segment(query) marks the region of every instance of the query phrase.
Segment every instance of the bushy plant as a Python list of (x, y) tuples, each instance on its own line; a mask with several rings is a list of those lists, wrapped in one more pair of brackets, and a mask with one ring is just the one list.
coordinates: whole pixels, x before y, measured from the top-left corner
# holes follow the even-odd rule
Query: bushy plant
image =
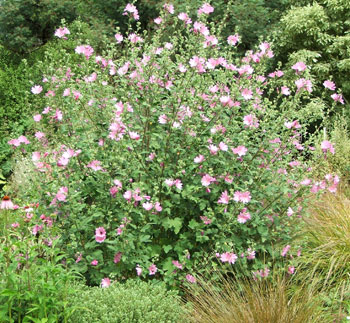
[(164, 284), (145, 283), (140, 280), (128, 280), (125, 284), (117, 283), (113, 283), (108, 287), (103, 288), (99, 287), (75, 286), (75, 290), (70, 299), (70, 305), (75, 309), (68, 322), (77, 323), (92, 323), (97, 322), (106, 323), (111, 322), (115, 323), (120, 322), (127, 323), (136, 322), (140, 323), (181, 322), (186, 322), (185, 316), (186, 310), (186, 306), (183, 307), (178, 296), (175, 292), (168, 292)]
[[(281, 251), (272, 247), (288, 244), (302, 214), (303, 192), (337, 186), (333, 177), (329, 177), (323, 186), (309, 178), (305, 157), (312, 153), (306, 128), (309, 123), (320, 117), (307, 107), (299, 106), (300, 99), (308, 97), (312, 85), (304, 68), (285, 80), (281, 70), (266, 75), (265, 63), (273, 54), (268, 43), (262, 43), (257, 52), (249, 51), (242, 60), (234, 60), (238, 34), (224, 39), (215, 34), (216, 27), (205, 25), (211, 6), (205, 3), (199, 10), (198, 21), (192, 22), (186, 13), (173, 14), (173, 8), (167, 4), (155, 23), (156, 33), (150, 38), (136, 30), (123, 35), (116, 33), (116, 42), (106, 44), (106, 51), (98, 55), (91, 46), (63, 27), (56, 32), (64, 47), (53, 54), (59, 64), (46, 66), (43, 82), (32, 87), (33, 97), (41, 97), (42, 101), (33, 117), (34, 129), (27, 137), (12, 138), (8, 144), (19, 148), (17, 153), (31, 156), (36, 175), (30, 190), (23, 190), (22, 194), (38, 199), (42, 213), (55, 213), (60, 229), (62, 246), (76, 262), (76, 268), (84, 273), (90, 284), (100, 284), (101, 280), (112, 274), (116, 277), (162, 277), (171, 285), (180, 283), (185, 279), (193, 281), (192, 270), (200, 263), (213, 268), (219, 261), (232, 264), (238, 262), (244, 274), (251, 275), (251, 269), (264, 276), (271, 257), (279, 258)], [(138, 13), (136, 7), (129, 5), (123, 10), (133, 20)], [(169, 25), (174, 31), (169, 40), (163, 41)], [(322, 152), (326, 155), (333, 147), (329, 141)], [(68, 51), (74, 44), (75, 53)]]
[(37, 205), (21, 207), (15, 206), (6, 195), (0, 205), (0, 322), (57, 322), (69, 316), (66, 310), (69, 287), (78, 276), (71, 271), (67, 269), (65, 257), (57, 243), (57, 229), (52, 225), (54, 217), (41, 215), (39, 219)]

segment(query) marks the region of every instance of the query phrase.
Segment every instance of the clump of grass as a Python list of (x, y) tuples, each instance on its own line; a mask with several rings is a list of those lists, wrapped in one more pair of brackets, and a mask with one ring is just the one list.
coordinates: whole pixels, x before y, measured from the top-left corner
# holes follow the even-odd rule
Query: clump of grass
[(312, 284), (296, 287), (289, 277), (278, 276), (268, 280), (236, 280), (232, 278), (227, 278), (221, 275), (219, 281), (215, 283), (209, 281), (201, 278), (197, 280), (197, 284), (190, 285), (187, 290), (188, 298), (192, 305), (192, 311), (189, 318), (191, 322), (212, 323), (260, 323), (264, 322), (269, 323), (300, 323), (321, 321), (324, 322), (324, 317), (322, 317), (321, 309)]
[(350, 193), (349, 187), (343, 187), (336, 193), (326, 193), (318, 199), (311, 202), (309, 209), (309, 214), (305, 221), (305, 225), (303, 229), (302, 235), (306, 245), (302, 256), (299, 260), (303, 267), (308, 269), (305, 276), (307, 280), (317, 276), (323, 279), (324, 284), (333, 285), (339, 285), (349, 279), (350, 271)]

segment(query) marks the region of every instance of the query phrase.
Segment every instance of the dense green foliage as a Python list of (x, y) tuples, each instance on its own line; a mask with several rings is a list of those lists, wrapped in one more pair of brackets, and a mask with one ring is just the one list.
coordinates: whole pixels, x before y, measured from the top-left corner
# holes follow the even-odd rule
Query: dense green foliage
[(329, 79), (333, 79), (338, 87), (342, 88), (345, 98), (350, 100), (350, 82), (348, 76), (350, 69), (350, 4), (348, 0), (321, 0), (317, 1), (295, 1), (295, 6), (285, 12), (282, 17), (276, 29), (274, 37), (275, 47), (277, 54), (277, 58), (287, 64), (291, 65), (300, 60), (312, 67), (312, 72), (315, 82), (317, 94), (319, 97), (324, 90), (322, 84), (323, 80)]
[(68, 322), (75, 323), (93, 323), (97, 322), (106, 323), (168, 323), (186, 322), (184, 316), (185, 310), (181, 305), (180, 299), (175, 292), (167, 292), (165, 286), (159, 283), (155, 284), (142, 282), (141, 280), (128, 280), (125, 284), (117, 283), (113, 283), (107, 288), (80, 286), (74, 286), (75, 291), (70, 299), (70, 306), (75, 309)]

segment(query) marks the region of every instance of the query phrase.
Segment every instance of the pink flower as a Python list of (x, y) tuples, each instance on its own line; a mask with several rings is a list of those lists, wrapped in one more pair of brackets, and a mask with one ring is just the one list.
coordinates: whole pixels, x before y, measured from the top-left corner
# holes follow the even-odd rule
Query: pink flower
[(160, 203), (158, 202), (156, 202), (154, 207), (157, 212), (161, 212), (162, 211), (162, 207)]
[(175, 185), (177, 189), (181, 190), (183, 185), (181, 181), (182, 180), (176, 179), (175, 181)]
[(147, 203), (143, 203), (142, 205), (145, 210), (149, 211), (153, 208), (153, 204), (149, 202), (145, 202)]
[(63, 37), (67, 34), (70, 34), (70, 31), (65, 27), (60, 27), (62, 28), (58, 28), (55, 32), (54, 35), (59, 38), (63, 38), (66, 39), (66, 37)]
[(98, 260), (94, 259), (95, 260), (91, 261), (91, 265), (93, 266), (97, 266), (98, 264)]
[(247, 252), (248, 254), (246, 258), (249, 260), (255, 259), (256, 252), (250, 248), (248, 248)]
[(221, 195), (220, 199), (218, 200), (218, 204), (228, 204), (230, 199), (230, 198), (228, 194), (227, 190), (225, 190)]
[(291, 247), (292, 246), (288, 245), (284, 247), (281, 253), (281, 254), (284, 258), (290, 249)]
[(290, 275), (294, 274), (295, 270), (295, 267), (293, 266), (289, 266), (288, 268), (288, 272)]
[(232, 152), (235, 154), (236, 154), (240, 157), (245, 155), (247, 152), (248, 151), (246, 147), (244, 146), (239, 146), (235, 148), (232, 148)]
[(307, 67), (304, 62), (297, 62), (296, 64), (292, 66), (292, 70), (293, 68), (297, 73), (306, 70)]
[(206, 187), (210, 185), (212, 181), (213, 182), (217, 180), (216, 179), (208, 174), (206, 174), (202, 177), (201, 181), (202, 185)]
[(214, 8), (208, 3), (205, 3), (202, 5), (203, 6), (199, 8), (197, 12), (199, 16), (200, 15), (203, 14), (207, 14), (207, 15), (213, 12), (214, 12)]
[(249, 100), (252, 99), (253, 95), (251, 94), (253, 94), (252, 90), (251, 90), (247, 88), (246, 88), (242, 90), (241, 94), (245, 100)]
[(154, 21), (157, 25), (161, 24), (163, 20), (162, 19), (161, 17), (158, 17), (154, 19)]
[(41, 120), (42, 116), (40, 114), (36, 114), (38, 115), (33, 116), (33, 118), (35, 122), (39, 122)]
[(190, 24), (192, 21), (188, 15), (187, 13), (181, 12), (180, 14), (179, 12), (178, 19), (184, 21), (185, 21), (186, 24)]
[(251, 219), (251, 216), (249, 212), (247, 212), (247, 208), (244, 208), (239, 214), (237, 218), (237, 220), (238, 222), (243, 224), (244, 223)]
[(43, 89), (42, 86), (38, 85), (36, 85), (31, 88), (31, 92), (34, 94), (39, 94), (41, 93)]
[(329, 151), (333, 154), (335, 154), (335, 150), (333, 144), (330, 142), (326, 140), (324, 141), (322, 141), (321, 146), (322, 151), (325, 153), (328, 151)]
[(226, 252), (220, 255), (220, 260), (223, 262), (227, 262), (231, 264), (234, 264), (237, 259), (238, 258), (236, 254), (232, 252), (230, 253), (231, 252)]
[(183, 265), (181, 263), (180, 264), (178, 260), (174, 260), (173, 259), (172, 264), (179, 269), (183, 269)]
[(251, 200), (251, 196), (249, 191), (244, 192), (236, 191), (234, 194), (234, 198), (233, 196), (234, 201), (238, 202), (247, 203)]
[(122, 254), (123, 253), (119, 252), (115, 254), (114, 259), (114, 263), (116, 264), (120, 262), (121, 260)]
[(137, 8), (132, 4), (128, 3), (125, 8), (123, 14), (124, 15), (128, 15), (126, 14), (131, 13), (133, 17), (135, 20), (139, 20), (139, 16)]
[(256, 116), (254, 114), (250, 114), (245, 116), (244, 116), (243, 120), (243, 124), (248, 127), (258, 128), (259, 126), (259, 121), (258, 123)]
[(206, 158), (202, 155), (198, 155), (198, 156), (194, 158), (194, 162), (196, 163), (200, 163), (204, 161), (205, 159)]
[(228, 36), (227, 40), (228, 44), (234, 46), (236, 45), (240, 38), (238, 34), (234, 34), (236, 35), (232, 35)]
[(138, 264), (135, 269), (137, 273), (137, 276), (140, 276), (142, 273), (142, 269)]
[(286, 96), (289, 96), (291, 93), (289, 88), (285, 86), (282, 86), (281, 89), (281, 93)]
[(90, 162), (86, 167), (90, 168), (95, 171), (102, 170), (103, 168), (99, 165), (101, 165), (101, 161), (95, 160), (94, 160)]
[(102, 243), (106, 238), (106, 229), (105, 231), (104, 227), (98, 227), (97, 229), (96, 227), (95, 234), (95, 240), (100, 243)]
[(293, 128), (297, 129), (301, 128), (301, 126), (297, 120), (295, 120), (291, 122), (285, 122), (284, 125), (289, 129)]
[(105, 278), (103, 279), (102, 279), (101, 283), (101, 287), (104, 288), (108, 288), (110, 286), (111, 282), (109, 278)]
[(166, 4), (163, 5), (163, 8), (169, 12), (170, 14), (174, 14), (174, 6), (171, 4), (166, 3)]
[(155, 274), (157, 271), (158, 270), (155, 264), (153, 264), (148, 268), (149, 270), (149, 275), (155, 275)]
[(310, 80), (307, 80), (303, 78), (296, 80), (295, 83), (296, 84), (298, 91), (305, 88), (310, 94), (312, 91), (312, 84)]
[(83, 54), (87, 60), (88, 59), (89, 59), (91, 55), (92, 55), (94, 51), (92, 47), (89, 45), (80, 45), (75, 48), (75, 52), (78, 54)]
[(324, 84), (324, 87), (333, 91), (337, 88), (336, 87), (335, 83), (329, 80), (325, 80), (327, 81), (324, 81), (323, 86)]
[(166, 182), (164, 183), (170, 187), (174, 185), (175, 183), (176, 182), (172, 179), (167, 179), (164, 181)]
[(0, 205), (0, 209), (14, 209), (14, 205), (9, 196), (5, 195), (2, 200)]
[(219, 145), (219, 149), (222, 151), (227, 151), (228, 150), (228, 146), (223, 142), (220, 142)]
[(211, 224), (212, 220), (209, 219), (205, 216), (200, 216), (200, 218), (204, 223), (204, 224), (208, 225)]
[(140, 139), (140, 135), (138, 133), (134, 132), (129, 132), (129, 135), (131, 139), (135, 140), (139, 140)]
[(336, 102), (341, 102), (339, 103), (344, 104), (344, 102), (343, 98), (341, 94), (333, 93), (335, 94), (331, 95), (331, 98)]
[(120, 34), (115, 34), (115, 38), (118, 44), (122, 42), (123, 40), (123, 36)]
[(196, 284), (196, 278), (193, 276), (189, 274), (186, 275), (186, 280), (189, 282), (194, 284), (195, 282)]
[(212, 155), (216, 155), (219, 149), (218, 147), (212, 144), (208, 147), (210, 151), (210, 152)]

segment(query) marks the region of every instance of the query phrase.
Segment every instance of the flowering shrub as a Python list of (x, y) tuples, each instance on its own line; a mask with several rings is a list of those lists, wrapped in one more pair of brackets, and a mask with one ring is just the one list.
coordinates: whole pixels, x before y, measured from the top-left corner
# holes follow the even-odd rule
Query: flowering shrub
[[(331, 173), (322, 184), (313, 182), (309, 177), (305, 157), (311, 154), (313, 149), (308, 142), (307, 125), (314, 120), (314, 111), (306, 111), (299, 103), (301, 98), (307, 98), (312, 89), (312, 84), (301, 63), (292, 78), (284, 79), (282, 70), (266, 75), (266, 63), (273, 55), (269, 43), (262, 43), (256, 52), (250, 51), (240, 62), (232, 59), (239, 36), (234, 34), (224, 40), (215, 34), (215, 27), (206, 25), (206, 18), (210, 11), (206, 5), (194, 23), (185, 12), (175, 13), (173, 6), (167, 4), (155, 22), (157, 30), (151, 40), (137, 30), (125, 35), (116, 34), (116, 44), (106, 44), (107, 51), (101, 56), (87, 43), (82, 43), (66, 31), (63, 43), (73, 45), (71, 52), (61, 51), (60, 66), (49, 66), (41, 84), (34, 84), (31, 90), (35, 97), (42, 96), (42, 103), (33, 117), (34, 131), (32, 135), (13, 138), (9, 142), (14, 148), (30, 154), (36, 173), (32, 192), (38, 200), (43, 214), (55, 214), (55, 224), (62, 228), (60, 242), (90, 283), (99, 284), (110, 276), (118, 277), (151, 276), (162, 277), (171, 284), (185, 280), (196, 282), (192, 271), (200, 265), (214, 266), (219, 261), (236, 265), (247, 274), (269, 272), (263, 267), (265, 257), (282, 257), (271, 247), (276, 244), (287, 244), (302, 212), (303, 191), (317, 191), (337, 184)], [(132, 21), (138, 13), (134, 6), (128, 6), (125, 11)], [(168, 25), (176, 32), (166, 38)]]

